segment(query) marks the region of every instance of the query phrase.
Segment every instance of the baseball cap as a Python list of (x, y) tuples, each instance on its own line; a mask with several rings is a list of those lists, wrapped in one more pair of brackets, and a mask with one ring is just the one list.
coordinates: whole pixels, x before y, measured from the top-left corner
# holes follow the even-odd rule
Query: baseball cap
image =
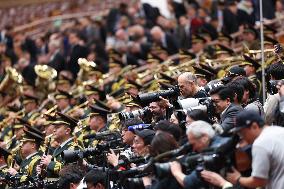
[(260, 126), (264, 125), (264, 121), (262, 117), (256, 112), (251, 110), (244, 110), (237, 114), (235, 121), (235, 126), (231, 131), (231, 132), (235, 132), (239, 131), (243, 128), (247, 128), (250, 127), (253, 122), (255, 122), (259, 124)]
[(226, 75), (222, 80), (223, 82), (227, 82), (231, 81), (231, 79), (237, 76), (246, 76), (246, 73), (243, 67), (238, 66), (234, 66), (232, 67), (231, 67)]
[(145, 145), (147, 145), (151, 144), (152, 141), (155, 135), (155, 131), (149, 129), (146, 129), (142, 130), (135, 130), (134, 132), (135, 134), (143, 139)]

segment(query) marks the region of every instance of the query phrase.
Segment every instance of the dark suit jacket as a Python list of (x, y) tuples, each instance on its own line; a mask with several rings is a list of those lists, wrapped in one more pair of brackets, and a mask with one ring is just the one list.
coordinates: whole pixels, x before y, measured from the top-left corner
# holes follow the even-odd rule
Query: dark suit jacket
[(234, 126), (234, 119), (239, 112), (243, 110), (244, 109), (240, 106), (233, 103), (232, 102), (223, 114), (221, 114), (221, 118), (220, 123), (224, 131), (224, 135), (226, 135), (230, 129), (232, 129)]
[(53, 58), (48, 64), (50, 66), (55, 69), (58, 73), (63, 70), (64, 70), (66, 65), (65, 64), (65, 60), (62, 54), (58, 52), (57, 52)]
[(178, 52), (178, 45), (176, 41), (172, 35), (166, 34), (166, 43), (167, 47), (164, 48), (166, 48), (169, 55), (177, 54)]
[(78, 63), (78, 59), (81, 58), (86, 58), (88, 54), (88, 48), (84, 46), (79, 45), (75, 45), (72, 49), (70, 56), (70, 59), (67, 65), (67, 69), (71, 71), (73, 73), (74, 77), (77, 77), (77, 73), (79, 72), (80, 68)]
[(187, 34), (184, 26), (178, 26), (175, 31), (175, 36), (178, 41), (180, 48), (186, 49), (190, 49), (191, 47), (190, 31), (189, 30)]

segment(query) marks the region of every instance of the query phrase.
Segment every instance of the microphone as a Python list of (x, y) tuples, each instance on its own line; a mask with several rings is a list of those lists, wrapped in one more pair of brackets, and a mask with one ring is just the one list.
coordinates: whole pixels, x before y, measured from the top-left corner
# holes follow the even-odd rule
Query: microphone
[(150, 124), (143, 124), (145, 123), (131, 126), (128, 127), (128, 131), (130, 131), (134, 132), (134, 130), (138, 130), (151, 129), (152, 127), (152, 125)]

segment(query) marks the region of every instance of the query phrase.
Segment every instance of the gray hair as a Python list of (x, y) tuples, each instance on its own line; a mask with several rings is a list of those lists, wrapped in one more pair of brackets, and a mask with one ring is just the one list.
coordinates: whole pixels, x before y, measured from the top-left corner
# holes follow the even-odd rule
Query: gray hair
[(200, 121), (195, 121), (190, 124), (187, 128), (187, 136), (190, 133), (196, 137), (196, 138), (200, 138), (202, 135), (206, 134), (211, 139), (215, 136), (215, 132), (211, 125), (208, 123), (204, 121), (198, 120)]
[(195, 84), (197, 82), (197, 78), (193, 73), (189, 72), (185, 72), (179, 75), (181, 76), (178, 76), (184, 78), (188, 81), (193, 81)]

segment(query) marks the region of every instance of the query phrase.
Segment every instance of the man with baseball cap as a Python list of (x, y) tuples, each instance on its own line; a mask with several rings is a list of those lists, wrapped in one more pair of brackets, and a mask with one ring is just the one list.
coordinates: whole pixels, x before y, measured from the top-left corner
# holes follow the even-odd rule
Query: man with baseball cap
[(236, 123), (235, 127), (232, 131), (236, 132), (247, 142), (252, 145), (252, 172), (250, 177), (242, 177), (240, 173), (235, 170), (227, 175), (227, 179), (234, 184), (238, 183), (240, 185), (244, 187), (254, 188), (259, 187), (265, 187), (268, 189), (283, 188), (284, 184), (284, 160), (284, 145), (283, 141), (284, 133), (284, 128), (277, 126), (268, 126), (264, 124), (264, 120), (261, 118), (259, 114), (253, 111), (245, 110), (236, 115)]

